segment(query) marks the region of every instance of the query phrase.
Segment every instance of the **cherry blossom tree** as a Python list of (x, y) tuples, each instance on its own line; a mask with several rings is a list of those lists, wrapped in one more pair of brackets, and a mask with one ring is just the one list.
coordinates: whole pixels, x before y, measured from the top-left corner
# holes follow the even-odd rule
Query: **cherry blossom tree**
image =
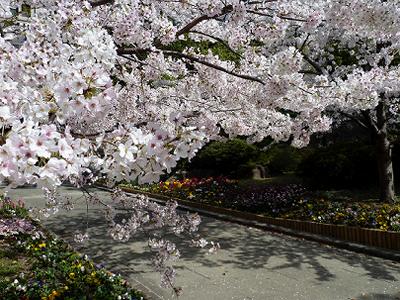
[(333, 113), (335, 121), (352, 120), (370, 132), (376, 147), (378, 171), (380, 187), (380, 200), (386, 202), (393, 202), (395, 198), (390, 135), (398, 134), (399, 101), (399, 65), (400, 61), (399, 44), (400, 32), (398, 25), (400, 21), (400, 8), (397, 1), (378, 1), (333, 1), (325, 6), (324, 14), (319, 15), (321, 22), (317, 29), (304, 37), (304, 41), (301, 45), (301, 51), (304, 58), (311, 67), (310, 72), (316, 75), (325, 75), (330, 83), (331, 88), (326, 95), (332, 100), (332, 105), (326, 109)]
[[(0, 174), (14, 185), (33, 183), (46, 187), (58, 185), (67, 179), (78, 184), (87, 180), (87, 176), (96, 170), (115, 182), (122, 180), (157, 181), (160, 175), (171, 170), (180, 158), (191, 158), (210, 139), (216, 139), (221, 131), (230, 136), (245, 135), (253, 142), (270, 136), (277, 140), (291, 140), (294, 145), (301, 146), (308, 142), (310, 134), (328, 129), (331, 121), (322, 114), (331, 101), (325, 99), (320, 91), (321, 87), (328, 84), (327, 76), (317, 76), (311, 81), (301, 72), (307, 62), (295, 44), (304, 31), (313, 30), (318, 24), (310, 13), (319, 7), (304, 8), (300, 2), (289, 5), (274, 1), (233, 1), (225, 4), (212, 1), (177, 2), (160, 1), (8, 1), (2, 0), (1, 76), (2, 92), (1, 125), (3, 129), (3, 144), (0, 149), (2, 166)], [(224, 59), (213, 53), (212, 46), (217, 44), (231, 55)]]
[[(136, 180), (140, 183), (158, 181), (161, 175), (170, 172), (181, 158), (192, 158), (208, 140), (224, 137), (247, 136), (250, 142), (260, 141), (268, 136), (278, 141), (291, 141), (295, 147), (306, 146), (312, 133), (329, 130), (332, 121), (325, 113), (332, 109), (344, 112), (349, 116), (359, 113), (367, 115), (377, 133), (377, 142), (383, 154), (381, 159), (383, 184), (390, 187), (382, 196), (382, 200), (393, 200), (391, 161), (386, 134), (387, 108), (395, 109), (398, 92), (399, 9), (396, 1), (362, 0), (259, 0), (182, 0), (178, 1), (156, 0), (0, 0), (0, 166), (0, 179), (7, 180), (12, 187), (30, 183), (43, 187), (48, 193), (48, 203), (70, 207), (70, 202), (57, 200), (55, 188), (67, 180), (82, 188), (101, 174), (112, 185), (122, 180)], [(170, 206), (159, 208), (139, 197), (127, 202), (123, 195), (117, 192), (114, 203), (129, 203), (136, 213), (122, 224), (115, 223), (111, 209), (107, 212), (112, 236), (124, 240), (141, 225), (155, 225), (148, 222), (149, 210), (158, 225), (170, 225), (178, 233), (186, 230), (192, 233), (199, 222), (197, 218), (179, 219)], [(162, 267), (164, 259), (177, 252), (166, 242), (151, 240), (151, 245), (165, 254), (158, 261), (167, 279), (173, 276), (173, 270)], [(198, 245), (205, 246), (205, 241), (195, 240)], [(100, 202), (94, 195), (89, 200)]]

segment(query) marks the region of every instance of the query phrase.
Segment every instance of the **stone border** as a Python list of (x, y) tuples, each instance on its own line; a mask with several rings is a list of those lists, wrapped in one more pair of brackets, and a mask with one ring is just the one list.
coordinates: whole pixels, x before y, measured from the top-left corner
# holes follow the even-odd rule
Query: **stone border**
[[(306, 221), (294, 220), (279, 218), (273, 218), (255, 214), (233, 210), (201, 203), (184, 200), (125, 187), (119, 187), (124, 191), (128, 193), (138, 193), (146, 195), (158, 202), (164, 205), (166, 201), (172, 200), (176, 201), (180, 207), (186, 210), (200, 213), (201, 215), (210, 216), (218, 219), (267, 230), (277, 232), (326, 244), (353, 251), (384, 258), (400, 262), (400, 233), (342, 225), (324, 224)], [(110, 190), (103, 186), (96, 186), (102, 189)]]

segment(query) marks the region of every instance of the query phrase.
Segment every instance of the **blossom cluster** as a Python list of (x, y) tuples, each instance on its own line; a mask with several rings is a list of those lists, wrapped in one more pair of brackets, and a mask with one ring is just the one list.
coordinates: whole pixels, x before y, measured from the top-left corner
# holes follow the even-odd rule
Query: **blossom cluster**
[[(0, 143), (1, 163), (6, 165), (0, 177), (16, 184), (37, 183), (48, 187), (61, 184), (66, 178), (78, 183), (85, 181), (84, 173), (95, 171), (115, 181), (138, 179), (142, 182), (158, 181), (159, 175), (170, 171), (179, 159), (193, 157), (199, 148), (222, 132), (230, 136), (245, 135), (252, 141), (259, 141), (268, 136), (276, 140), (291, 140), (294, 146), (304, 146), (312, 133), (330, 129), (331, 120), (324, 114), (325, 109), (333, 105), (348, 109), (366, 109), (376, 107), (381, 91), (394, 92), (397, 85), (397, 68), (382, 68), (378, 63), (384, 58), (389, 67), (398, 47), (396, 31), (399, 11), (392, 2), (340, 1), (284, 1), (248, 2), (235, 0), (219, 3), (192, 0), (183, 2), (145, 1), (24, 1), (3, 1), (0, 6), (2, 34), (0, 38), (0, 122), (5, 142)], [(337, 51), (346, 47), (354, 52), (355, 65), (335, 65)], [(198, 48), (205, 44), (222, 46), (236, 61), (224, 59), (210, 50), (206, 53)], [(378, 26), (375, 15), (385, 15), (388, 27)], [(377, 44), (392, 39), (391, 45), (377, 52)], [(192, 45), (175, 51), (177, 43)], [(357, 12), (346, 18), (351, 6)], [(374, 33), (365, 40), (365, 31)], [(55, 132), (46, 139), (47, 130)], [(372, 68), (363, 68), (367, 62)]]
[(9, 236), (28, 233), (32, 232), (33, 228), (33, 225), (28, 221), (24, 219), (16, 218), (12, 218), (14, 219), (0, 219), (0, 236)]
[[(48, 201), (54, 212), (58, 206), (73, 207), (68, 201), (62, 203), (53, 189), (67, 181), (81, 187), (91, 183), (101, 175), (112, 185), (122, 180), (135, 181), (142, 183), (158, 181), (161, 175), (170, 172), (180, 159), (191, 159), (209, 140), (246, 135), (251, 143), (270, 137), (277, 141), (290, 141), (296, 147), (305, 146), (313, 133), (329, 130), (332, 121), (326, 113), (333, 108), (349, 112), (373, 110), (380, 102), (390, 104), (399, 94), (400, 9), (396, 0), (325, 0), (253, 1), (231, 0), (224, 1), (204, 0), (169, 1), (153, 0), (0, 0), (0, 181), (8, 181), (11, 187), (27, 183), (42, 186), (48, 193)], [(137, 228), (152, 224), (170, 226), (179, 232), (182, 227), (192, 229), (195, 221), (182, 218), (172, 212), (173, 204), (160, 209), (138, 197), (128, 204), (136, 215), (121, 225), (108, 216), (111, 236), (126, 241)], [(157, 222), (148, 222), (145, 211), (151, 211)], [(165, 269), (169, 278), (174, 271)], [(118, 195), (117, 202), (124, 198)]]
[[(147, 197), (139, 194), (133, 195), (128, 195), (121, 190), (115, 190), (112, 196), (112, 205), (108, 205), (105, 209), (105, 217), (109, 224), (109, 232), (112, 238), (118, 241), (127, 241), (139, 230), (144, 231), (149, 237), (148, 245), (151, 251), (155, 253), (152, 262), (155, 270), (161, 274), (161, 286), (170, 288), (171, 286), (177, 293), (180, 289), (174, 286), (176, 271), (170, 264), (180, 258), (180, 251), (174, 243), (164, 238), (160, 238), (159, 232), (162, 228), (164, 232), (169, 232), (183, 239), (188, 239), (192, 242), (187, 246), (193, 246), (203, 248), (209, 245), (208, 250), (209, 253), (214, 253), (221, 247), (218, 243), (211, 241), (207, 241), (197, 233), (201, 220), (199, 214), (184, 214), (177, 211), (177, 203), (171, 201), (162, 206), (152, 201)], [(118, 213), (121, 209), (129, 213), (124, 214)], [(94, 198), (92, 201), (99, 201)]]

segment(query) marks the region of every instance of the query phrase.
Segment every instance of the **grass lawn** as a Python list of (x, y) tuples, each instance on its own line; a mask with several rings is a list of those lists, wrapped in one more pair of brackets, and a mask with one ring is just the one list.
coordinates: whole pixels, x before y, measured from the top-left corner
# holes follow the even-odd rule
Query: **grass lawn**
[(28, 258), (13, 250), (13, 248), (7, 243), (3, 241), (0, 241), (0, 278), (12, 278), (16, 276), (22, 272), (28, 272), (31, 266), (31, 262)]

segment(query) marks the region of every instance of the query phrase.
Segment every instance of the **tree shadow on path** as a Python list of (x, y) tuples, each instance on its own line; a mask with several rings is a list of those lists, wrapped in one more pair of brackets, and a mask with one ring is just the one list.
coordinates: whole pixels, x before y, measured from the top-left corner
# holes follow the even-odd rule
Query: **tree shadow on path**
[[(185, 243), (176, 238), (172, 240), (182, 249), (181, 262), (190, 261), (209, 268), (220, 267), (226, 267), (253, 270), (265, 268), (273, 272), (280, 272), (287, 269), (293, 269), (305, 270), (319, 282), (330, 281), (336, 279), (335, 270), (337, 265), (350, 271), (354, 266), (360, 276), (365, 276), (365, 280), (372, 279), (383, 280), (392, 282), (399, 280), (399, 264), (381, 259), (351, 252), (308, 241), (279, 234), (238, 225), (209, 218), (204, 218), (200, 227), (200, 233), (208, 239), (218, 241), (221, 245), (221, 255), (206, 255), (203, 249), (185, 247)], [(150, 268), (150, 259), (152, 255), (147, 248), (147, 238), (140, 233), (131, 237), (130, 241), (126, 243), (115, 242), (106, 234), (107, 228), (103, 214), (100, 210), (90, 210), (89, 214), (90, 226), (90, 239), (88, 243), (81, 251), (86, 253), (98, 262), (103, 261), (114, 269), (118, 268), (123, 275), (124, 270), (133, 273), (145, 272), (143, 263)], [(86, 230), (86, 211), (77, 210), (72, 213), (61, 214), (49, 219), (45, 223), (49, 229), (71, 243), (73, 234), (77, 230)]]

